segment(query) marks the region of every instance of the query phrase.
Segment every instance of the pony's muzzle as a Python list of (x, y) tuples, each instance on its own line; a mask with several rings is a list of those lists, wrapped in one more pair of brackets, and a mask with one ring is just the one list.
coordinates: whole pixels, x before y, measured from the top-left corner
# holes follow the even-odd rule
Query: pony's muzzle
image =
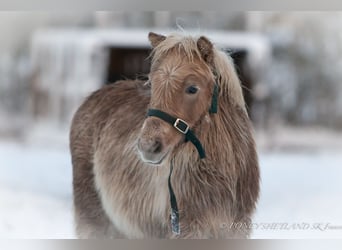
[(148, 163), (154, 164), (158, 164), (161, 163), (165, 155), (163, 152), (163, 144), (160, 138), (140, 138), (138, 141), (138, 150), (141, 156), (142, 160)]
[(162, 148), (162, 144), (160, 139), (158, 138), (154, 139), (139, 139), (138, 146), (139, 149), (148, 153), (155, 154), (157, 154), (161, 152)]

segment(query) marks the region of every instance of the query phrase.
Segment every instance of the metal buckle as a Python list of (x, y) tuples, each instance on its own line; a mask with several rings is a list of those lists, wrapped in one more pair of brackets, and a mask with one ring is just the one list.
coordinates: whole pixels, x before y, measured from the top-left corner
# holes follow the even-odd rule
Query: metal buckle
[[(173, 125), (178, 131), (184, 134), (186, 134), (188, 131), (189, 130), (189, 126), (184, 120), (177, 118), (177, 119)], [(178, 127), (179, 123), (180, 124), (182, 124), (186, 126), (186, 127), (183, 131), (182, 128)]]

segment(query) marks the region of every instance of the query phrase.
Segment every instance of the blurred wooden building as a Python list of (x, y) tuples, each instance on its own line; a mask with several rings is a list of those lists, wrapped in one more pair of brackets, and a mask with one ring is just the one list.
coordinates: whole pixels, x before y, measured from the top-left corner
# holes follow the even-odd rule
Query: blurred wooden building
[[(147, 38), (149, 30), (140, 29), (49, 29), (36, 31), (32, 38), (30, 50), (33, 70), (31, 85), (31, 109), (35, 122), (45, 122), (64, 127), (69, 126), (72, 115), (86, 96), (103, 85), (112, 83), (119, 79), (143, 77), (149, 72), (150, 62), (148, 58), (151, 48)], [(264, 70), (270, 58), (270, 46), (266, 38), (258, 34), (242, 32), (228, 32), (211, 30), (199, 33), (190, 31), (186, 32), (195, 35), (206, 35), (217, 46), (227, 51), (232, 56), (242, 83), (245, 98), (249, 112), (253, 104), (253, 96), (252, 91), (253, 87), (259, 80), (260, 72)], [(167, 35), (171, 30), (152, 30), (155, 32)]]

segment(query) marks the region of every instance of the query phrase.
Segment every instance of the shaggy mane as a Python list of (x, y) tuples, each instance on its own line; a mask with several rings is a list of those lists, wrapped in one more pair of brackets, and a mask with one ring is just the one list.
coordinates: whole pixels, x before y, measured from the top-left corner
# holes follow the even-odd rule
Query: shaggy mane
[[(214, 45), (213, 48), (213, 64), (215, 65), (210, 65), (213, 70), (213, 73), (216, 77), (216, 81), (220, 88), (220, 97), (227, 98), (234, 101), (234, 103), (240, 107), (246, 112), (245, 102), (243, 96), (240, 80), (239, 79), (234, 66), (233, 59), (223, 51), (219, 49)], [(184, 35), (176, 33), (172, 33), (163, 41), (156, 46), (152, 51), (150, 55), (152, 59), (152, 65), (159, 61), (170, 51), (174, 48), (178, 48), (178, 52), (184, 52), (190, 62), (193, 62), (195, 57), (203, 61), (201, 54), (197, 46), (198, 37), (194, 37), (189, 35)]]

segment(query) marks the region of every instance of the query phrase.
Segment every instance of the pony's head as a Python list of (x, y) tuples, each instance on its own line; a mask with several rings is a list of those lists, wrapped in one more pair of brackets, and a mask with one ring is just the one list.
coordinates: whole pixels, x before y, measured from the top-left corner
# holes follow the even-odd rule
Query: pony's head
[[(215, 50), (212, 44), (207, 38), (202, 36), (197, 39), (189, 36), (183, 36), (178, 34), (174, 34), (167, 37), (153, 33), (149, 33), (149, 39), (153, 48), (151, 69), (148, 82), (151, 86), (151, 96), (149, 108), (160, 110), (172, 116), (183, 120), (192, 128), (197, 124), (208, 114), (212, 101), (212, 97), (215, 85), (215, 75), (221, 72), (216, 72), (215, 57)], [(160, 164), (175, 147), (184, 141), (184, 134), (179, 131), (172, 125), (157, 117), (150, 116), (144, 121), (138, 141), (138, 150), (143, 161), (152, 164)]]

